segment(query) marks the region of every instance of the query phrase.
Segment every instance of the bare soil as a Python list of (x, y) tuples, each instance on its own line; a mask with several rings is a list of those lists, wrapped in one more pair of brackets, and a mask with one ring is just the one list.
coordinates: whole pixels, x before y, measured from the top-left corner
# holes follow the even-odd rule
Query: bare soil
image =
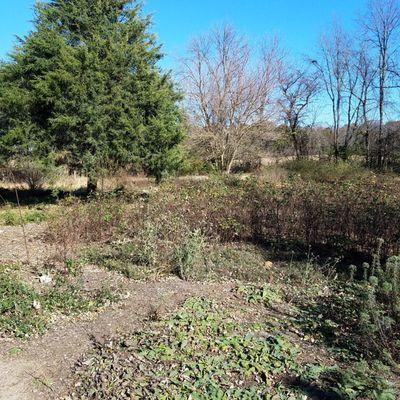
[[(0, 263), (6, 264), (11, 263), (15, 264), (22, 263), (29, 263), (33, 265), (43, 264), (46, 260), (51, 258), (55, 253), (55, 248), (50, 245), (43, 240), (46, 224), (26, 224), (23, 229), (21, 226), (0, 226)], [(24, 229), (26, 237), (26, 244), (25, 246)]]
[(68, 378), (74, 365), (91, 347), (93, 340), (100, 341), (114, 335), (128, 333), (138, 329), (155, 310), (160, 315), (171, 312), (177, 308), (190, 296), (201, 296), (211, 298), (219, 302), (226, 302), (237, 301), (232, 294), (232, 284), (214, 284), (188, 283), (175, 278), (170, 278), (162, 281), (148, 282), (134, 282), (129, 285), (129, 297), (123, 301), (99, 313), (81, 316), (74, 319), (69, 318), (56, 321), (53, 326), (45, 335), (26, 342), (11, 340), (0, 342), (0, 400), (17, 400), (53, 399), (61, 397), (68, 386)]
[[(53, 399), (61, 396), (67, 385), (67, 380), (75, 363), (91, 346), (93, 340), (100, 341), (116, 334), (131, 332), (143, 324), (150, 313), (164, 314), (175, 309), (190, 296), (205, 296), (222, 300), (231, 297), (231, 284), (222, 285), (210, 284), (190, 283), (174, 278), (150, 282), (132, 282), (122, 276), (105, 271), (93, 266), (87, 266), (83, 269), (81, 278), (86, 291), (95, 290), (104, 285), (108, 285), (112, 289), (121, 288), (125, 294), (124, 300), (99, 312), (76, 317), (56, 317), (46, 335), (26, 341), (11, 339), (0, 339), (0, 400), (12, 400)], [(55, 249), (44, 242), (45, 225), (30, 224), (25, 226), (29, 258), (27, 254), (22, 227), (0, 226), (0, 263), (5, 264), (10, 263), (23, 265), (21, 271), (35, 286), (34, 275), (37, 266), (41, 266), (55, 255)]]
[[(71, 317), (55, 316), (48, 331), (44, 335), (35, 337), (25, 341), (7, 338), (0, 339), (0, 400), (51, 400), (64, 398), (73, 384), (72, 380), (74, 368), (78, 360), (92, 350), (94, 342), (104, 342), (111, 337), (130, 333), (145, 327), (153, 315), (161, 317), (178, 309), (187, 298), (195, 296), (208, 298), (220, 305), (234, 311), (239, 319), (245, 308), (246, 320), (259, 320), (265, 314), (265, 308), (247, 309), (248, 304), (236, 296), (233, 290), (236, 282), (204, 283), (183, 281), (175, 277), (139, 282), (132, 281), (118, 274), (103, 270), (93, 265), (83, 267), (81, 277), (84, 291), (97, 290), (104, 285), (124, 293), (123, 299), (119, 302), (104, 308), (98, 312)], [(22, 227), (0, 227), (0, 264), (9, 263), (21, 263), (21, 274), (34, 285), (37, 273), (41, 266), (56, 255), (56, 250), (44, 241), (45, 225), (29, 224), (25, 228), (30, 256), (28, 264)], [(314, 360), (327, 356), (314, 348), (309, 350)]]

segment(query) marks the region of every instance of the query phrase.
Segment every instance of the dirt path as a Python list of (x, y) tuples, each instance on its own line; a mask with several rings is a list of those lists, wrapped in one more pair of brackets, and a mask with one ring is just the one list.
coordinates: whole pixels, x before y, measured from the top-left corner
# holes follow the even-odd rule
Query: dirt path
[[(43, 336), (25, 343), (16, 341), (0, 342), (0, 400), (31, 400), (56, 399), (63, 395), (68, 383), (67, 380), (73, 366), (80, 357), (90, 349), (93, 339), (100, 340), (118, 333), (131, 332), (142, 325), (152, 310), (157, 309), (161, 315), (176, 309), (186, 298), (193, 296), (202, 296), (211, 298), (219, 302), (228, 302), (233, 301), (232, 284), (205, 284), (184, 282), (176, 278), (170, 278), (159, 282), (141, 282), (131, 283), (128, 288), (130, 296), (122, 302), (101, 313), (73, 321), (69, 320), (59, 321)], [(12, 355), (16, 348), (19, 354)]]
[[(0, 226), (0, 263), (23, 263), (27, 262), (27, 255), (22, 227), (20, 226)], [(46, 226), (45, 224), (27, 224), (25, 227), (25, 231), (27, 239), (27, 244), (29, 255), (29, 260), (31, 264), (40, 264), (50, 257), (55, 251), (51, 246), (43, 241), (43, 237)]]
[[(177, 309), (188, 297), (195, 296), (207, 297), (220, 302), (229, 302), (236, 301), (231, 291), (233, 284), (189, 283), (174, 277), (158, 281), (142, 282), (130, 281), (114, 274), (88, 266), (83, 272), (83, 281), (88, 283), (89, 287), (101, 286), (104, 282), (109, 281), (117, 286), (122, 285), (123, 291), (129, 294), (127, 298), (101, 312), (75, 317), (57, 317), (45, 335), (24, 342), (14, 339), (0, 339), (0, 400), (55, 400), (65, 395), (72, 369), (78, 359), (91, 349), (94, 339), (100, 341), (114, 335), (132, 332), (145, 324), (151, 312), (155, 310), (162, 315)], [(27, 264), (27, 259), (22, 227), (0, 226), (0, 263), (18, 263)], [(30, 274), (29, 270), (32, 265), (41, 265), (54, 255), (55, 250), (42, 239), (47, 225), (27, 224), (25, 228), (30, 256), (29, 265), (25, 265), (22, 270)]]

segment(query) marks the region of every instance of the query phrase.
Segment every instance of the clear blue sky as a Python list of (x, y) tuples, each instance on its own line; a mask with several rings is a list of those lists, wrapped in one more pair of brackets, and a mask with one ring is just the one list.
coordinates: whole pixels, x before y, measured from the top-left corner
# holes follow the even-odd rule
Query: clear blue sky
[[(337, 18), (346, 27), (351, 27), (355, 19), (364, 6), (365, 0), (145, 0), (145, 12), (153, 14), (154, 30), (157, 34), (167, 56), (163, 63), (166, 68), (173, 68), (176, 59), (183, 54), (189, 40), (194, 36), (205, 31), (221, 22), (229, 22), (254, 40), (267, 34), (277, 34), (282, 40), (284, 45), (299, 57), (305, 54), (312, 54), (315, 45), (320, 34), (333, 18)], [(35, 0), (0, 0), (0, 58), (4, 58), (15, 42), (15, 35), (23, 36), (30, 30)]]

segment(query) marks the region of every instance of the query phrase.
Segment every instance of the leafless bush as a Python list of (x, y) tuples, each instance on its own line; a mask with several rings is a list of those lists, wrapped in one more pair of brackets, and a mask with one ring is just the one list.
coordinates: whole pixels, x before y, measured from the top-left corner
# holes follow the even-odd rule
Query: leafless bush
[(286, 186), (273, 194), (257, 191), (252, 194), (254, 211), (253, 219), (254, 233), (255, 237), (264, 242), (276, 241), (302, 244), (306, 246), (326, 246), (334, 250), (339, 254), (356, 251), (368, 255), (373, 253), (376, 246), (377, 239), (382, 238), (385, 242), (384, 250), (385, 254), (397, 254), (400, 250), (398, 238), (400, 237), (400, 207), (396, 199), (400, 190), (396, 184), (391, 187), (384, 185), (351, 184), (338, 182), (330, 183), (322, 183), (301, 181)]
[(30, 190), (37, 190), (42, 188), (44, 184), (53, 182), (56, 177), (58, 172), (56, 167), (50, 163), (36, 160), (14, 160), (7, 166), (4, 169), (3, 175), (7, 180), (16, 184), (26, 184)]
[(329, 249), (339, 254), (358, 252), (368, 255), (374, 252), (378, 238), (384, 239), (383, 254), (388, 255), (398, 254), (400, 250), (400, 206), (398, 202), (400, 188), (399, 183), (375, 182), (359, 179), (351, 181), (331, 180), (324, 182), (299, 179), (278, 186), (234, 179), (221, 178), (213, 180), (193, 183), (187, 182), (168, 184), (144, 202), (140, 199), (126, 207), (120, 199), (99, 199), (67, 208), (63, 215), (51, 225), (49, 237), (65, 252), (80, 244), (109, 242), (121, 237), (139, 243), (143, 233), (152, 227), (154, 245), (160, 253), (169, 254), (175, 246), (184, 242), (190, 232), (199, 231), (210, 242), (226, 242), (243, 241), (261, 243), (267, 245), (279, 243)]
[(121, 200), (113, 198), (105, 198), (98, 198), (88, 202), (78, 202), (74, 201), (69, 205), (67, 199), (59, 215), (53, 220), (49, 224), (47, 235), (47, 239), (58, 247), (60, 258), (66, 259), (80, 247), (88, 244), (97, 243), (105, 243), (115, 237), (118, 233), (123, 231), (126, 222), (125, 217), (125, 211), (126, 207)]
[(258, 59), (254, 63), (254, 53), (245, 38), (237, 33), (234, 29), (228, 26), (224, 26), (211, 32), (207, 35), (194, 40), (189, 49), (189, 57), (183, 61), (183, 75), (182, 80), (187, 96), (187, 107), (191, 128), (191, 136), (210, 161), (214, 162), (220, 169), (229, 173), (232, 169), (235, 161), (244, 157), (243, 153), (251, 149), (248, 145), (256, 135), (263, 131), (271, 116), (271, 107), (273, 100), (273, 96), (277, 83), (277, 77), (280, 66), (280, 55), (278, 43), (275, 39), (269, 46), (264, 46)]

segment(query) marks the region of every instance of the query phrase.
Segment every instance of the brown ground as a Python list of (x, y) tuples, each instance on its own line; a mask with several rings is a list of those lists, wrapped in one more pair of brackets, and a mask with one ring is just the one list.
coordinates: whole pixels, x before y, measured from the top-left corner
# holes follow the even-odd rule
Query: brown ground
[[(0, 400), (31, 400), (54, 399), (64, 395), (72, 369), (77, 360), (90, 349), (94, 338), (98, 341), (116, 334), (128, 333), (140, 327), (154, 310), (161, 315), (177, 309), (188, 297), (195, 296), (209, 297), (219, 302), (236, 301), (231, 291), (233, 284), (191, 283), (174, 278), (170, 278), (151, 282), (134, 282), (92, 266), (84, 268), (82, 277), (87, 291), (106, 284), (122, 287), (126, 295), (122, 301), (99, 312), (76, 317), (57, 317), (46, 334), (24, 342), (16, 339), (0, 339)], [(0, 263), (26, 263), (27, 259), (23, 233), (21, 227), (6, 227), (0, 226)], [(31, 264), (24, 267), (27, 276), (32, 277), (32, 264), (41, 265), (54, 254), (54, 249), (42, 241), (45, 226), (30, 224), (25, 227)]]
[[(265, 314), (265, 307), (249, 309), (244, 300), (236, 297), (233, 290), (235, 282), (213, 283), (186, 282), (174, 277), (143, 282), (134, 282), (117, 274), (100, 269), (95, 266), (86, 266), (81, 273), (85, 291), (98, 289), (105, 285), (111, 288), (117, 288), (124, 293), (123, 300), (98, 312), (74, 317), (55, 317), (49, 330), (44, 335), (33, 338), (28, 341), (0, 338), (0, 400), (51, 400), (64, 398), (72, 383), (73, 368), (78, 360), (92, 349), (93, 341), (102, 341), (115, 335), (129, 333), (145, 326), (151, 315), (161, 316), (174, 311), (188, 298), (194, 296), (209, 298), (230, 309), (239, 319), (244, 311), (247, 320), (258, 319)], [(54, 258), (56, 250), (43, 241), (45, 226), (32, 224), (25, 226), (31, 263), (26, 263), (27, 259), (23, 235), (21, 227), (0, 227), (0, 264), (10, 262), (24, 264), (20, 271), (22, 276), (33, 285), (38, 285), (38, 272), (45, 262)], [(309, 352), (312, 362), (327, 356), (312, 346)], [(278, 313), (276, 317), (283, 317)]]
[(24, 227), (27, 240), (27, 248), (26, 248), (22, 226), (0, 226), (0, 263), (6, 264), (9, 263), (26, 263), (29, 255), (29, 263), (33, 265), (42, 264), (54, 254), (55, 250), (48, 244), (43, 241), (45, 225), (33, 224), (28, 224)]
[[(156, 308), (161, 315), (174, 310), (190, 296), (203, 296), (212, 298), (219, 302), (234, 301), (231, 284), (218, 285), (212, 284), (188, 283), (175, 278), (171, 278), (162, 281), (154, 282), (138, 282), (130, 284), (129, 289), (130, 296), (122, 302), (100, 313), (85, 316), (74, 320), (70, 319), (57, 321), (45, 335), (27, 342), (23, 342), (15, 340), (0, 342), (0, 400), (30, 400), (55, 399), (63, 395), (68, 384), (67, 380), (76, 361), (90, 349), (93, 339), (101, 340), (116, 334), (131, 332), (141, 326), (152, 311)], [(16, 348), (20, 352), (16, 355), (11, 355)]]

